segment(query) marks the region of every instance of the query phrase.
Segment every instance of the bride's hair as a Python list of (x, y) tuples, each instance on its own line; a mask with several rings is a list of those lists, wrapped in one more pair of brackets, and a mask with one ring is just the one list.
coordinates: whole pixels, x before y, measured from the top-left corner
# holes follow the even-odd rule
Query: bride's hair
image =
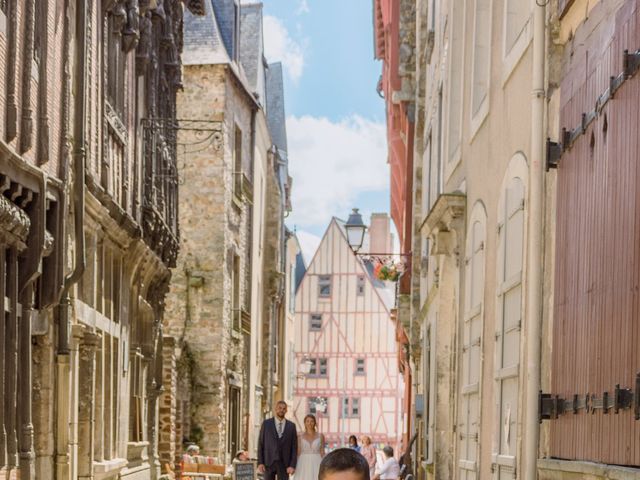
[(317, 422), (316, 417), (312, 414), (308, 414), (304, 417), (303, 424), (306, 424), (306, 420), (309, 418), (313, 419), (314, 425), (314, 429), (317, 428)]

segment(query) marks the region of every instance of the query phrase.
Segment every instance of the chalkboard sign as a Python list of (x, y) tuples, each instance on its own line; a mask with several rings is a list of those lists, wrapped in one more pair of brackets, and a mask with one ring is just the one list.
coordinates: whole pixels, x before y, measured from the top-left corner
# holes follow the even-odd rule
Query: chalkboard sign
[(235, 461), (233, 464), (233, 480), (255, 480), (257, 470), (255, 461)]

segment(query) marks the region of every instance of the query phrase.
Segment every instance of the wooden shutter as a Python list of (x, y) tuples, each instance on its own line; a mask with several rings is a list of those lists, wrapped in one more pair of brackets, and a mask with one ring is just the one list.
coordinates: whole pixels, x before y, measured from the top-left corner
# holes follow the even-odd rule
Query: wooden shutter
[(522, 277), (524, 234), (524, 186), (521, 178), (513, 178), (508, 183), (501, 205), (499, 229), (498, 263), (497, 320), (495, 336), (495, 367), (494, 371), (496, 408), (496, 420), (494, 424), (493, 449), (494, 478), (501, 480), (515, 478), (517, 450), (517, 431), (521, 332), (522, 322)]

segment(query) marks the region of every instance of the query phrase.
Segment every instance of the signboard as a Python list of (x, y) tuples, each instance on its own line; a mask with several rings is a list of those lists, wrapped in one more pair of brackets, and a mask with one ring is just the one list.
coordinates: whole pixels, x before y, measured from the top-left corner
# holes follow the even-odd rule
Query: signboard
[(233, 480), (255, 480), (257, 472), (256, 461), (233, 461)]

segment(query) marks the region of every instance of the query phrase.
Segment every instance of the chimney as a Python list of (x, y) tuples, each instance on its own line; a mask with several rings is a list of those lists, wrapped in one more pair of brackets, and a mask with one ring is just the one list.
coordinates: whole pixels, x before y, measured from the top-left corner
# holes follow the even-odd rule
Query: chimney
[(391, 253), (393, 244), (392, 239), (392, 235), (390, 229), (390, 217), (385, 213), (372, 213), (369, 230), (369, 253)]

